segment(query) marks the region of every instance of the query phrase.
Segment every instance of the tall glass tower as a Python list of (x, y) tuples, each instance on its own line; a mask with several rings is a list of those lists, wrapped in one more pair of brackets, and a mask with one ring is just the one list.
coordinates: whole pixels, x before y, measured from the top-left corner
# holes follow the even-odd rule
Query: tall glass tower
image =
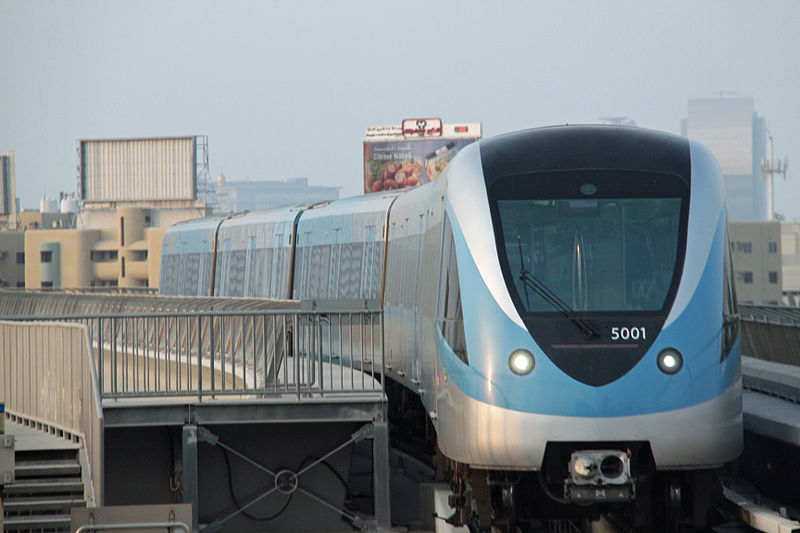
[(752, 97), (720, 97), (720, 98), (689, 99), (687, 118), (682, 120), (682, 135), (700, 141), (708, 147), (719, 161), (726, 184), (728, 217), (730, 221), (741, 222), (772, 220), (774, 215), (768, 212), (768, 188), (766, 180), (762, 180), (760, 162), (765, 155), (767, 135), (765, 119), (756, 114)]

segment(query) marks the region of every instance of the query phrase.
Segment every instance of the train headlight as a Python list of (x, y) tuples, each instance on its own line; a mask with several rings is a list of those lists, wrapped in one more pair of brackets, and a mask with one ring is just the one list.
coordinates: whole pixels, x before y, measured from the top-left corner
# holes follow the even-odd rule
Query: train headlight
[(683, 359), (680, 353), (676, 350), (672, 348), (666, 348), (659, 353), (657, 360), (658, 367), (663, 372), (670, 375), (676, 374), (682, 367), (683, 363)]
[(509, 358), (508, 363), (510, 370), (514, 373), (521, 376), (529, 374), (533, 369), (535, 365), (535, 361), (532, 353), (524, 349), (517, 349), (512, 352)]
[(594, 459), (590, 457), (578, 457), (573, 459), (571, 466), (574, 473), (581, 478), (589, 479), (595, 476), (598, 470), (598, 466)]

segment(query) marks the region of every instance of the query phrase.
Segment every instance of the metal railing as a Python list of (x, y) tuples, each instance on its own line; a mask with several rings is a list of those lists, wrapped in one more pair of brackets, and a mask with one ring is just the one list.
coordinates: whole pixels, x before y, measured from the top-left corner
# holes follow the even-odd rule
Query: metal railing
[(742, 328), (742, 353), (763, 360), (796, 366), (800, 366), (800, 308), (769, 305), (739, 305)]
[(82, 445), (83, 462), (89, 465), (85, 493), (88, 505), (102, 505), (103, 453), (103, 417), (94, 355), (86, 327), (78, 324), (0, 321), (0, 400), (6, 403), (6, 415), (15, 418), (20, 422), (36, 427), (47, 427), (60, 436), (68, 438)]
[(312, 310), (221, 312), (138, 313), (41, 316), (15, 316), (12, 320), (54, 320), (80, 323), (85, 326), (96, 355), (101, 394), (104, 399), (139, 397), (195, 396), (201, 399), (220, 396), (279, 395), (292, 394), (298, 399), (314, 396), (344, 393), (383, 393), (381, 374), (384, 365), (382, 311), (362, 310), (330, 312)]

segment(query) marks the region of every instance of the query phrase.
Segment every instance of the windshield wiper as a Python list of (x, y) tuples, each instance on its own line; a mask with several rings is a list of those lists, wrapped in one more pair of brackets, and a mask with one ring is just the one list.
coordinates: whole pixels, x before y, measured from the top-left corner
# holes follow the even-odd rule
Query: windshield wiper
[(567, 318), (569, 318), (581, 331), (588, 340), (599, 337), (600, 333), (597, 328), (585, 319), (580, 316), (565, 302), (556, 294), (543, 283), (525, 269), (521, 245), (521, 239), (518, 234), (518, 240), (521, 265), (521, 269), (519, 278), (523, 281), (526, 293), (526, 300), (530, 309), (530, 306), (527, 289), (529, 287), (542, 297), (545, 301)]

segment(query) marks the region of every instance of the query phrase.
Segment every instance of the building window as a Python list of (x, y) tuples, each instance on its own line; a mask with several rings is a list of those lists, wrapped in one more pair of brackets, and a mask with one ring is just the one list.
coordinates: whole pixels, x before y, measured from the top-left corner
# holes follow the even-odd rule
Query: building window
[(25, 256), (24, 252), (17, 252), (16, 255), (16, 263), (19, 264), (25, 264)]
[(92, 262), (107, 262), (116, 261), (118, 257), (118, 250), (94, 250), (90, 252), (90, 258)]
[(746, 284), (752, 284), (753, 282), (753, 273), (751, 272), (737, 272), (736, 274), (737, 280)]
[(776, 272), (768, 272), (768, 279), (770, 284), (777, 284), (778, 282), (778, 273)]
[(53, 256), (53, 252), (51, 251), (41, 251), (41, 262), (44, 263), (48, 263), (52, 262)]
[(769, 253), (774, 254), (778, 252), (778, 243), (773, 241), (768, 243), (768, 249)]
[(125, 260), (124, 256), (121, 260), (121, 277), (126, 277), (125, 266)]
[(752, 254), (752, 242), (735, 242), (736, 252), (744, 254)]
[(148, 251), (146, 250), (136, 250), (132, 252), (132, 255), (131, 260), (140, 262), (143, 261), (147, 261), (148, 257)]
[(20, 288), (24, 288), (25, 286), (25, 282), (23, 281), (18, 281), (16, 284), (17, 287)]
[(42, 281), (41, 283), (41, 287), (44, 288), (52, 288), (53, 286), (53, 282), (51, 281)]

